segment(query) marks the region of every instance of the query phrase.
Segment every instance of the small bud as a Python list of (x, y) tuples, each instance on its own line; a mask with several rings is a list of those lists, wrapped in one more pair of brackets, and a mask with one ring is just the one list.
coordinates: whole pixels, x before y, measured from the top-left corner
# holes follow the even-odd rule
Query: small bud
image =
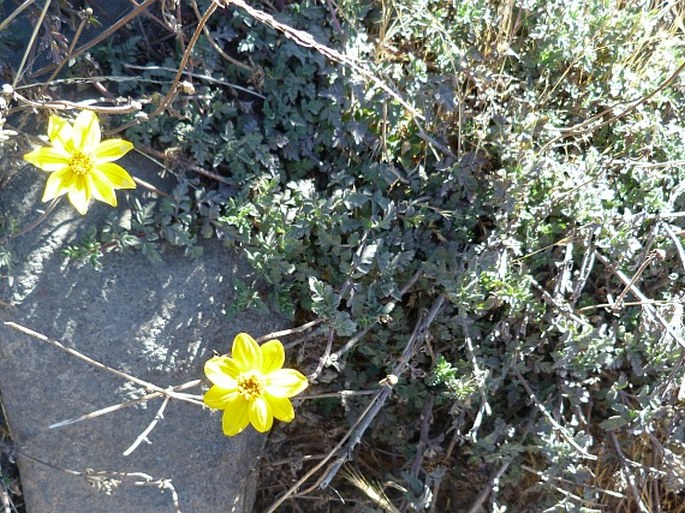
[(397, 376), (392, 374), (388, 374), (386, 377), (379, 382), (379, 385), (384, 386), (391, 387), (395, 386), (398, 382), (398, 378)]
[(179, 90), (183, 93), (187, 95), (192, 95), (196, 94), (196, 91), (193, 84), (190, 82), (186, 80), (185, 80), (179, 83)]

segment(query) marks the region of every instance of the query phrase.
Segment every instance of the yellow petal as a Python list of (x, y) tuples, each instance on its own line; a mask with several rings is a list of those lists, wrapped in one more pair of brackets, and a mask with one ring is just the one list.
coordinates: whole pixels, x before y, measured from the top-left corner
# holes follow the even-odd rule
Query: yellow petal
[(117, 207), (117, 201), (114, 188), (105, 175), (94, 169), (87, 175), (90, 182), (90, 188), (94, 198), (98, 200), (106, 203), (113, 207)]
[(68, 166), (71, 159), (71, 155), (66, 150), (55, 147), (43, 147), (32, 151), (24, 155), (24, 160), (44, 170), (49, 172), (61, 170)]
[(289, 398), (300, 393), (307, 388), (308, 384), (307, 378), (297, 370), (291, 369), (280, 369), (269, 374), (264, 377), (264, 382), (267, 392), (274, 397), (279, 398)]
[(203, 399), (204, 403), (211, 408), (224, 410), (227, 404), (230, 404), (238, 393), (237, 389), (224, 389), (215, 385), (213, 386), (204, 394)]
[(74, 122), (73, 129), (73, 143), (75, 148), (82, 151), (87, 154), (93, 154), (100, 143), (101, 135), (99, 123), (97, 116), (93, 111), (81, 111), (78, 115)]
[(48, 128), (48, 136), (52, 144), (56, 146), (71, 152), (75, 150), (72, 139), (73, 129), (71, 124), (65, 119), (55, 115), (51, 115), (49, 119)]
[(68, 192), (74, 180), (73, 174), (68, 167), (61, 170), (51, 173), (47, 180), (42, 200), (44, 202), (49, 201), (55, 198), (63, 195)]
[(225, 389), (233, 389), (237, 386), (236, 379), (243, 371), (232, 358), (218, 356), (220, 357), (214, 357), (207, 361), (204, 366), (204, 371), (207, 377), (213, 384)]
[(97, 170), (105, 175), (115, 189), (136, 189), (136, 184), (126, 170), (117, 164), (111, 163), (100, 163), (95, 166)]
[(275, 418), (285, 422), (291, 422), (295, 416), (294, 409), (290, 400), (286, 398), (279, 398), (271, 396), (267, 394), (265, 398), (268, 402)]
[(249, 403), (240, 395), (227, 402), (222, 418), (222, 427), (223, 431), (226, 436), (233, 436), (238, 434), (244, 430), (249, 423)]
[(259, 371), (262, 367), (262, 353), (260, 347), (252, 337), (245, 333), (239, 333), (234, 340), (232, 348), (232, 356), (243, 369), (248, 370), (255, 370)]
[(262, 433), (270, 430), (273, 424), (273, 414), (268, 403), (264, 399), (260, 397), (251, 402), (249, 406), (249, 420), (256, 430)]
[(272, 340), (265, 343), (261, 346), (263, 360), (262, 365), (262, 374), (268, 374), (279, 369), (283, 366), (285, 359), (285, 353), (284, 348), (281, 342), (277, 340)]
[(97, 147), (94, 153), (96, 160), (100, 162), (109, 162), (117, 160), (123, 156), (134, 147), (133, 144), (122, 139), (109, 139), (101, 142)]
[(88, 183), (84, 176), (74, 175), (74, 179), (73, 183), (70, 187), (68, 194), (69, 199), (72, 204), (81, 215), (85, 215), (89, 205), (91, 195)]

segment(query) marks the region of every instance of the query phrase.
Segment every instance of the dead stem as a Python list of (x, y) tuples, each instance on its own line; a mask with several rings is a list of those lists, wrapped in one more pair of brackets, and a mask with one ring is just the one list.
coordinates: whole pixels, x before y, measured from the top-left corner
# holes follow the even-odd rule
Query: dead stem
[(57, 348), (68, 354), (89, 364), (101, 370), (105, 371), (159, 393), (159, 394), (184, 401), (204, 407), (203, 403), (194, 399), (190, 399), (184, 395), (174, 392), (172, 388), (166, 389), (106, 365), (62, 344), (61, 342), (51, 339), (44, 335), (14, 322), (4, 322), (4, 325), (28, 336)]

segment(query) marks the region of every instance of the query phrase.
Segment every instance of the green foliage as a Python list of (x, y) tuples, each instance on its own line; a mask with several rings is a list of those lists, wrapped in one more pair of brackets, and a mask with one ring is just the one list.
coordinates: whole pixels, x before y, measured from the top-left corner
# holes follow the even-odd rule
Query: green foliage
[[(64, 252), (97, 264), (104, 249), (136, 248), (159, 262), (163, 240), (199, 257), (202, 238), (216, 237), (245, 256), (255, 275), (233, 282), (234, 310), (276, 308), (292, 320), (322, 319), (338, 348), (357, 335), (360, 341), (328, 370), (336, 374), (325, 383), (342, 388), (367, 388), (391, 373), (415, 327), (439, 295), (447, 300), (400, 380), (391, 401), (366, 435), (379, 450), (396, 455), (402, 467), (406, 500), (419, 505), (421, 493), (442, 480), (467, 483), (471, 503), (505, 461), (509, 464), (490, 500), (491, 509), (525, 510), (524, 500), (537, 503), (540, 511), (616, 511), (620, 500), (601, 492), (619, 469), (612, 436), (649, 479), (662, 463), (655, 451), (637, 452), (646, 439), (672, 450), (684, 442), (674, 376), (682, 376), (682, 244), (683, 172), (682, 84), (679, 78), (652, 94), (671, 77), (682, 57), (682, 33), (672, 11), (644, 2), (491, 1), (467, 0), (453, 4), (440, 0), (339, 3), (340, 33), (324, 4), (306, 0), (273, 15), (366, 64), (413, 104), (421, 119), (345, 67), (234, 10), (210, 20), (209, 31), (227, 53), (254, 69), (253, 75), (221, 58), (203, 37), (194, 50), (194, 95), (177, 94), (170, 111), (126, 132), (137, 145), (174, 150), (229, 183), (220, 185), (179, 166), (177, 187), (159, 202), (135, 205), (129, 230), (112, 223)], [(145, 66), (135, 82), (119, 81), (119, 94), (149, 94), (153, 103), (174, 72), (177, 55), (159, 51), (159, 59), (140, 53), (140, 40), (94, 49), (94, 58), (118, 75), (130, 73), (124, 63)], [(627, 290), (622, 305), (610, 305), (624, 290), (639, 268), (635, 283), (650, 303), (636, 306), (637, 294)], [(318, 413), (339, 423), (350, 420), (324, 400)], [(640, 267), (654, 248), (664, 251), (665, 259)], [(349, 400), (345, 411), (355, 412), (365, 403)], [(592, 457), (600, 460), (607, 470), (596, 474)], [(415, 461), (423, 462), (422, 472), (410, 472)], [(311, 358), (318, 363), (325, 340)], [(521, 498), (522, 482), (533, 492)]]
[(97, 229), (94, 225), (90, 225), (82, 237), (78, 244), (71, 244), (62, 249), (61, 254), (67, 258), (78, 261), (84, 261), (89, 263), (95, 268), (99, 270), (102, 266), (101, 258), (102, 254), (102, 244), (97, 237)]
[(434, 375), (431, 380), (431, 385), (444, 387), (445, 391), (443, 395), (462, 404), (466, 403), (472, 395), (476, 393), (478, 389), (475, 380), (471, 374), (471, 368), (467, 361), (462, 361), (453, 364), (449, 362), (441, 354), (433, 370)]
[(228, 313), (231, 316), (245, 310), (252, 309), (260, 313), (268, 313), (268, 308), (260, 296), (259, 292), (256, 289), (254, 282), (247, 284), (241, 280), (236, 278), (233, 284), (233, 289), (234, 299), (230, 306)]

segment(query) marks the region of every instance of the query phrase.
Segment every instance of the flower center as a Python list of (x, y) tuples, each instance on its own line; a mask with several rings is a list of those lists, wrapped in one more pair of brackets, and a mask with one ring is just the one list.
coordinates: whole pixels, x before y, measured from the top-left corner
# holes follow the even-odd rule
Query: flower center
[(263, 395), (264, 389), (262, 381), (259, 375), (252, 373), (244, 374), (238, 377), (237, 382), (237, 389), (246, 400), (253, 400)]
[(72, 156), (69, 162), (69, 167), (73, 173), (80, 175), (86, 175), (91, 171), (93, 167), (93, 163), (91, 157), (81, 152), (75, 152)]

